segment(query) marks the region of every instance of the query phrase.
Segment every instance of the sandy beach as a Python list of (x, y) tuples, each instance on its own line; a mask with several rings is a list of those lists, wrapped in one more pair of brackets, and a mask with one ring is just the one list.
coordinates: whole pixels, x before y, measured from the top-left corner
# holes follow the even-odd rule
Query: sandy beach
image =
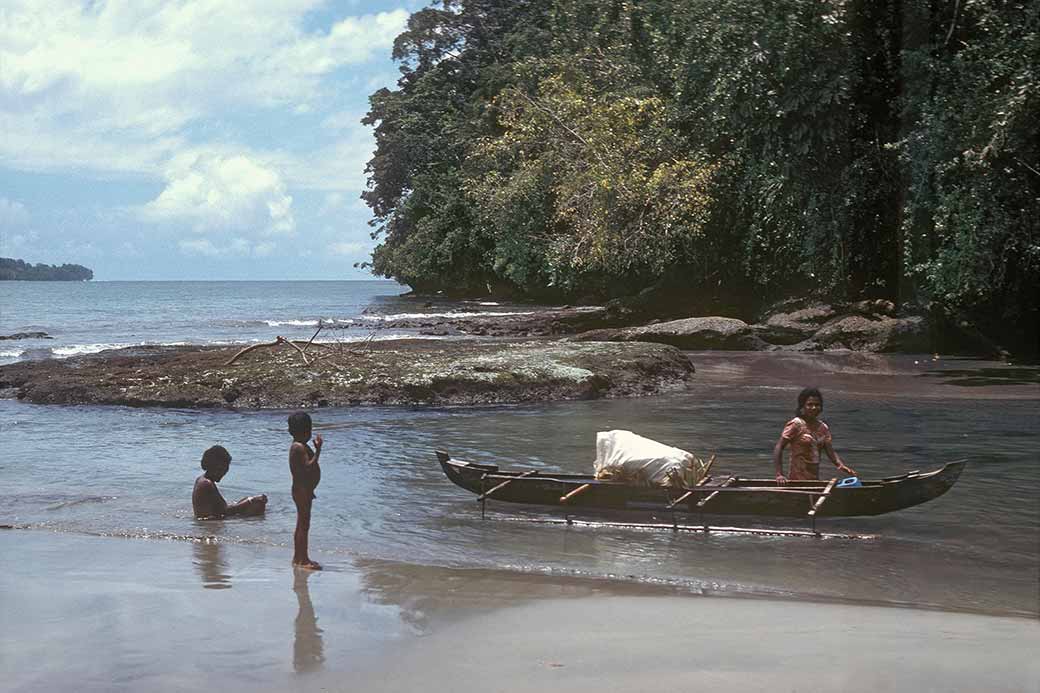
[(697, 690), (758, 691), (878, 691), (1040, 691), (1040, 624), (1034, 619), (904, 609), (752, 599), (686, 596), (651, 586), (479, 570), (458, 570), (358, 559), (342, 553), (319, 555), (328, 569), (321, 573), (295, 572), (282, 548), (272, 546), (98, 537), (29, 530), (8, 530), (0, 534), (0, 549), (8, 559), (0, 581), (4, 625), (0, 634), (0, 666), (5, 672), (4, 691), (176, 691), (197, 689), (335, 691), (639, 691), (675, 687)]

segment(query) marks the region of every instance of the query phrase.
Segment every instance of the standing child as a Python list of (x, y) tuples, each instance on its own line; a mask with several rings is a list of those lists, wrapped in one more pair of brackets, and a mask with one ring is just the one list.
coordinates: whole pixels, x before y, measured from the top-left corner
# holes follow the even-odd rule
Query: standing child
[(293, 438), (289, 451), (289, 465), (292, 477), (292, 497), (297, 509), (297, 521), (294, 536), (294, 553), (292, 561), (294, 566), (314, 570), (321, 570), (321, 565), (309, 558), (308, 545), (312, 503), (315, 496), (314, 491), (320, 481), (321, 475), (319, 461), (323, 440), (320, 434), (315, 436), (313, 452), (307, 443), (311, 439), (312, 427), (311, 417), (305, 412), (297, 412), (288, 417), (288, 429)]

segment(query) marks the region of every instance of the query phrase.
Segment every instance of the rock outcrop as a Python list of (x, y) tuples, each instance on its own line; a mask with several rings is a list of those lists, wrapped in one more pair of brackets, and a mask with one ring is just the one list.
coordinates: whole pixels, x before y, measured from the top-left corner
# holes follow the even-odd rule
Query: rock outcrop
[(96, 404), (206, 408), (285, 408), (371, 404), (479, 404), (640, 396), (684, 388), (695, 370), (687, 357), (675, 348), (656, 344), (578, 344), (559, 342), (494, 342), (415, 340), (393, 340), (350, 349), (312, 344), (310, 363), (306, 365), (298, 352), (288, 347), (252, 351), (227, 366), (238, 348), (165, 347), (123, 349), (62, 360), (22, 362), (0, 366), (0, 388), (6, 395), (35, 403)]

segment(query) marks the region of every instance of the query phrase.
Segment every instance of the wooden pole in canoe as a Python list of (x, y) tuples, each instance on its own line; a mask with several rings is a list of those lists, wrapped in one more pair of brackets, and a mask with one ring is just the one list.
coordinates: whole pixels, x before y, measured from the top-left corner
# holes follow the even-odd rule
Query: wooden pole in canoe
[[(486, 485), (487, 473), (481, 474), (481, 493), (479, 498), (483, 499), (485, 487)], [(485, 518), (486, 506), (486, 500), (480, 500), (481, 508), (481, 519), (484, 520)]]
[(480, 495), (477, 500), (482, 501), (489, 497), (497, 491), (518, 479), (530, 476), (536, 474), (538, 470), (529, 470), (506, 480), (498, 484), (486, 492)]
[[(666, 507), (670, 509), (682, 502), (696, 491), (689, 490), (673, 501)], [(709, 475), (702, 478), (694, 487), (701, 487), (713, 478)]]
[(832, 478), (821, 495), (816, 501), (808, 513), (810, 517), (815, 516), (818, 510), (828, 498), (837, 482), (837, 478)]
[(698, 502), (697, 507), (702, 509), (706, 504), (706, 503), (715, 497), (723, 489), (731, 484), (736, 480), (736, 476), (730, 476), (720, 487)]
[(564, 504), (574, 497), (588, 490), (593, 485), (590, 483), (586, 483), (581, 485), (559, 498), (559, 503)]
[(828, 498), (830, 495), (837, 482), (837, 478), (832, 478), (825, 488), (822, 494), (809, 511), (807, 515), (811, 518), (812, 526), (812, 530), (815, 535), (816, 532), (815, 517), (818, 510)]

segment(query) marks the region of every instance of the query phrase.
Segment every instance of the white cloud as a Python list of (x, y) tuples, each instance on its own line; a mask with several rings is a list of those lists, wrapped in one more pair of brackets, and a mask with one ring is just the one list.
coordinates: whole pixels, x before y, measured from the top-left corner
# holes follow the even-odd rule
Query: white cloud
[(208, 239), (194, 239), (192, 240), (183, 240), (178, 243), (179, 248), (184, 252), (188, 254), (210, 256), (215, 256), (220, 254), (214, 245)]
[(355, 112), (345, 111), (332, 113), (325, 117), (321, 124), (324, 129), (335, 132), (349, 130), (357, 126), (360, 122), (363, 116)]
[(321, 151), (303, 157), (287, 152), (270, 153), (270, 157), (294, 184), (308, 189), (331, 191), (347, 191), (357, 194), (366, 187), (365, 166), (372, 156), (375, 146), (373, 133), (366, 127), (357, 123), (338, 134), (338, 138), (323, 143)]
[(35, 231), (30, 231), (23, 233), (0, 233), (0, 253), (4, 256), (15, 256), (26, 251), (38, 250), (40, 247), (40, 235)]
[(331, 254), (345, 256), (361, 254), (367, 250), (365, 244), (358, 242), (338, 242), (330, 245), (328, 249)]
[(200, 255), (210, 257), (226, 256), (247, 257), (266, 257), (272, 255), (276, 248), (273, 242), (267, 241), (253, 243), (243, 238), (233, 238), (227, 244), (219, 245), (206, 238), (199, 239), (189, 239), (178, 241), (178, 247), (184, 253), (190, 255)]
[(318, 213), (319, 216), (324, 216), (337, 211), (343, 208), (345, 201), (345, 197), (343, 193), (337, 192), (332, 192), (326, 194)]
[(30, 216), (28, 211), (22, 203), (15, 200), (11, 200), (5, 197), (0, 196), (0, 228), (20, 226), (26, 224), (29, 220)]
[[(157, 198), (145, 205), (140, 212), (143, 218), (150, 221), (189, 224), (196, 232), (239, 230), (266, 233), (291, 233), (295, 228), (291, 197), (286, 193), (285, 184), (277, 171), (243, 155), (202, 154), (195, 153), (176, 157), (166, 173), (167, 185)], [(197, 250), (200, 246), (189, 246)]]
[[(5, 0), (0, 22), (0, 161), (14, 169), (141, 173), (160, 176), (171, 158), (194, 147), (211, 148), (221, 143), (209, 140), (227, 118), (274, 115), (292, 126), (296, 118), (320, 116), (329, 82), (342, 68), (387, 56), (394, 37), (402, 30), (408, 14), (404, 9), (343, 18), (326, 28), (311, 31), (304, 26), (310, 12), (326, 4), (320, 0), (273, 0), (245, 5), (234, 0), (146, 0), (79, 3), (72, 0)], [(305, 171), (309, 160), (300, 159), (307, 153), (271, 152), (295, 163), (283, 171)], [(244, 133), (233, 131), (221, 140), (240, 149)], [(343, 170), (327, 160), (317, 168), (340, 174)], [(315, 150), (335, 157), (338, 153), (319, 144)], [(299, 176), (305, 186), (315, 177)]]

